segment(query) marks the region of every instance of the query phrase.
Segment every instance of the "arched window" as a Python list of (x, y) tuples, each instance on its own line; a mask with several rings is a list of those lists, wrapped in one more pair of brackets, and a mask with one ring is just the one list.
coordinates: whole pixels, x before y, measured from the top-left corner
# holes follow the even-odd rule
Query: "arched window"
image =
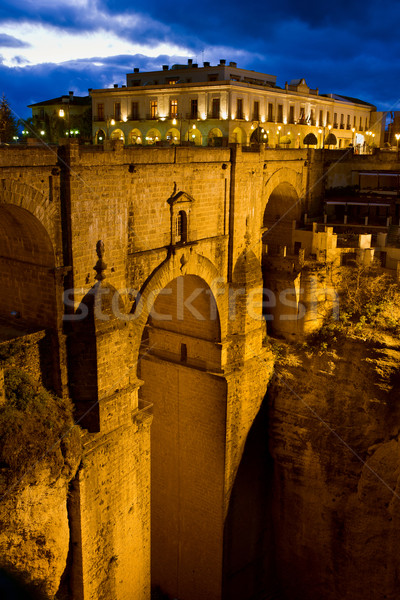
[(183, 243), (183, 242), (187, 242), (187, 216), (185, 211), (179, 211), (176, 222), (176, 237), (177, 241)]

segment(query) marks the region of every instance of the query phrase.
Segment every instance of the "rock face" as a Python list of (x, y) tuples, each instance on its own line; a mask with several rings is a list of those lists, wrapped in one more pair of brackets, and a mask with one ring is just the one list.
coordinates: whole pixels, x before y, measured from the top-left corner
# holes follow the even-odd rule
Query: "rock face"
[(65, 570), (69, 546), (69, 527), (67, 509), (68, 478), (62, 477), (54, 480), (49, 470), (37, 468), (34, 472), (34, 483), (32, 474), (29, 483), (24, 482), (7, 490), (2, 489), (2, 501), (0, 505), (0, 521), (1, 525), (0, 544), (1, 566), (15, 575), (32, 588), (40, 590), (46, 598), (53, 598), (59, 587), (62, 574)]
[(282, 359), (276, 370), (277, 375), (269, 389), (269, 449), (274, 463), (272, 481), (272, 519), (274, 531), (276, 570), (284, 598), (288, 600), (337, 600), (398, 599), (400, 568), (400, 539), (398, 534), (400, 523), (400, 452), (399, 437), (400, 417), (399, 386), (400, 352), (393, 344), (377, 348), (360, 341), (336, 342), (330, 352), (299, 352), (289, 360)]
[(69, 483), (75, 474), (81, 458), (80, 429), (73, 424), (72, 405), (67, 398), (61, 399), (48, 392), (30, 376), (13, 366), (3, 373), (3, 401), (0, 407), (0, 568), (12, 575), (29, 589), (40, 594), (40, 598), (53, 599), (59, 588), (62, 575), (66, 567), (69, 548), (69, 523), (67, 509), (67, 499)]

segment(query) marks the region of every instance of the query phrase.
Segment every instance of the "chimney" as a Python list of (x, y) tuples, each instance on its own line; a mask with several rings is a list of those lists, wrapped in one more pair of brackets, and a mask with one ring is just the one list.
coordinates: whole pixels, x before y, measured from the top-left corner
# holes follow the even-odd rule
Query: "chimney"
[(114, 84), (114, 88), (118, 88), (118, 84)]
[(90, 94), (91, 93), (93, 88), (88, 88), (88, 93)]
[(206, 67), (210, 67), (210, 62), (203, 62), (203, 66)]
[(134, 73), (139, 73), (139, 68), (134, 68)]
[(229, 65), (230, 67), (237, 68), (237, 63), (235, 62), (230, 62)]
[(220, 59), (220, 65), (223, 66), (226, 64), (226, 60), (224, 59)]
[(163, 65), (162, 67), (163, 71), (167, 71), (169, 68), (169, 66), (167, 65)]
[(73, 96), (73, 91), (69, 91), (69, 97), (72, 98)]
[(188, 66), (192, 66), (193, 60), (194, 59), (188, 59)]
[(198, 68), (198, 64), (197, 63), (193, 63), (192, 66), (194, 68)]

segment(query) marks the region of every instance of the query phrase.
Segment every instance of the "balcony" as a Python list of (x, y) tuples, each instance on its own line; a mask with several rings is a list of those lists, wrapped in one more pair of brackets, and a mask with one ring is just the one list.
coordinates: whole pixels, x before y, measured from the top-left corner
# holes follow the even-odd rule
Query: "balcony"
[(157, 114), (147, 114), (146, 117), (147, 120), (157, 120), (159, 119), (159, 115)]
[(339, 125), (338, 126), (338, 122), (334, 122), (333, 124), (333, 128), (336, 129), (338, 129)]
[(192, 111), (194, 112), (186, 113), (186, 119), (191, 120), (198, 120), (200, 119), (200, 115), (199, 115), (198, 111)]
[(130, 121), (140, 121), (140, 116), (136, 113), (134, 114), (132, 114), (128, 115), (127, 120)]
[(221, 118), (219, 112), (218, 113), (214, 112), (211, 112), (207, 114), (207, 118), (210, 119), (219, 119)]
[(347, 123), (346, 130), (351, 130), (351, 126), (352, 125), (348, 124)]
[(344, 123), (341, 123), (340, 125), (340, 129), (344, 129), (345, 128)]
[(93, 117), (93, 121), (102, 122), (106, 121), (105, 120), (104, 115), (94, 115)]

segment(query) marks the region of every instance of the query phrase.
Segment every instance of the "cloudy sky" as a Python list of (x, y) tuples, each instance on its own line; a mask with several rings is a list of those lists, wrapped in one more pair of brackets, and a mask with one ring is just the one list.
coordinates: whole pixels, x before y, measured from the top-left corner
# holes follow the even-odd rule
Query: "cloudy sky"
[(162, 64), (185, 63), (189, 57), (200, 63), (207, 60), (216, 65), (221, 58), (237, 62), (238, 66), (276, 75), (279, 87), (294, 78), (304, 77), (310, 87), (319, 87), (321, 93), (338, 93), (360, 98), (376, 105), (379, 110), (400, 110), (400, 37), (399, 33), (400, 3), (387, 0), (338, 0), (328, 3), (317, 0), (272, 0), (240, 2), (236, 0), (203, 0), (199, 2), (168, 2), (157, 0), (56, 0), (2, 0), (0, 7), (0, 94), (4, 93), (16, 114), (23, 117), (29, 116), (28, 104), (59, 96), (71, 90), (78, 95), (86, 95), (88, 88), (100, 88), (125, 83), (125, 74), (137, 66), (142, 70), (159, 69)]

